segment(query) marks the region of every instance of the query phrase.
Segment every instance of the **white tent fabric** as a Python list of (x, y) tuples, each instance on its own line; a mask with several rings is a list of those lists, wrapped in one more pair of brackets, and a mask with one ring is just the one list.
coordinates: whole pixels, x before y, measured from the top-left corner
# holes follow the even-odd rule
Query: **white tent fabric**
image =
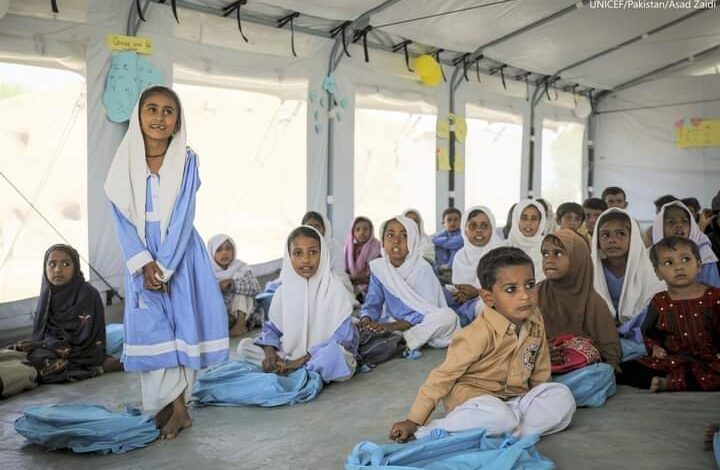
[[(374, 29), (368, 34), (370, 62), (365, 63), (361, 39), (348, 47), (353, 58), (340, 55), (335, 73), (336, 84), (346, 101), (342, 120), (328, 121), (325, 114), (317, 132), (311, 128), (316, 109), (307, 106), (306, 208), (330, 213), (336, 235), (341, 238), (353, 218), (355, 107), (360, 106), (448, 115), (452, 93), (456, 112), (462, 115), (467, 105), (515, 112), (523, 122), (521, 197), (530, 196), (527, 180), (532, 179), (534, 196), (540, 196), (542, 133), (544, 119), (585, 124), (589, 100), (568, 90), (573, 86), (582, 91), (610, 89), (671, 63), (699, 53), (720, 43), (720, 9), (709, 9), (646, 38), (561, 73), (548, 94), (538, 85), (539, 104), (534, 109), (528, 99), (536, 91), (535, 83), (552, 76), (569, 65), (694, 12), (690, 9), (619, 10), (594, 8), (589, 1), (556, 0), (495, 2), (490, 0), (409, 1), (405, 0), (250, 0), (242, 9), (247, 44), (240, 36), (234, 14), (225, 19), (218, 14), (231, 0), (178, 0), (180, 24), (176, 24), (169, 5), (151, 1), (137, 34), (153, 38), (154, 52), (150, 59), (172, 82), (270, 93), (283, 99), (308, 100), (308, 90), (321, 90), (330, 68), (330, 53), (336, 48), (329, 32), (344, 22), (365, 18)], [(128, 34), (128, 13), (135, 9), (135, 0), (62, 0), (59, 13), (52, 13), (48, 0), (0, 0), (0, 62), (32, 64), (78, 71), (87, 77), (87, 207), (90, 263), (120, 292), (123, 268), (102, 185), (111, 158), (125, 128), (108, 122), (100, 99), (111, 54), (104, 41), (107, 33)], [(681, 196), (691, 195), (707, 200), (717, 190), (718, 162), (716, 150), (677, 151), (668, 128), (677, 118), (718, 115), (717, 100), (720, 96), (716, 76), (693, 77), (677, 75), (629, 89), (602, 102), (593, 130), (595, 145), (595, 188), (614, 183), (627, 187), (633, 215), (649, 219), (650, 201), (657, 196), (655, 188), (637, 183), (651, 180)], [(473, 63), (454, 94), (446, 82), (435, 88), (423, 87), (406, 67), (402, 52), (392, 54), (388, 49), (407, 39), (412, 53), (441, 49), (445, 75), (462, 74), (462, 64), (454, 68), (449, 62), (486, 45), (479, 67), (479, 82)], [(453, 196), (459, 208), (465, 203), (464, 178), (458, 177), (451, 192), (447, 171), (437, 171), (435, 193), (438, 214)], [(0, 304), (0, 328), (27, 322), (28, 300), (8, 306)], [(616, 106), (666, 104), (670, 100), (698, 102), (684, 107), (608, 113)], [(275, 21), (296, 11), (294, 43), (297, 57), (291, 54), (289, 25), (277, 29)], [(704, 74), (720, 61), (720, 52), (700, 57), (692, 71)], [(530, 124), (535, 125), (533, 172), (530, 176)], [(464, 142), (456, 142), (458, 155), (465, 151)], [(94, 274), (90, 276), (99, 288), (106, 289)], [(448, 145), (446, 140), (437, 140), (438, 148)]]

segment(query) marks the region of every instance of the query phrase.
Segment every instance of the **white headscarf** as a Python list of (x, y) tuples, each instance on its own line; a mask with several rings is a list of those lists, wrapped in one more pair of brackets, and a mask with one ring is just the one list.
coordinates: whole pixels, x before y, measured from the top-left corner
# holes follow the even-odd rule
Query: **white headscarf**
[[(636, 222), (625, 209), (615, 208), (609, 208), (600, 215), (596, 222), (591, 244), (594, 269), (594, 289), (606, 302), (613, 318), (617, 317), (624, 323), (643, 311), (656, 293), (666, 290), (665, 284), (659, 280), (650, 261), (642, 239), (641, 230)], [(615, 310), (609, 291), (603, 267), (603, 256), (598, 245), (599, 237), (599, 229), (604, 218), (611, 213), (620, 213), (627, 216), (631, 227), (630, 242), (624, 279), (618, 306), (619, 312)]]
[[(464, 212), (461, 225), (461, 231), (464, 242), (464, 246), (456, 254), (453, 261), (452, 270), (452, 280), (453, 284), (469, 284), (480, 289), (480, 284), (477, 278), (477, 266), (480, 258), (492, 249), (502, 245), (502, 242), (496, 233), (496, 223), (495, 218), (491, 210), (484, 206), (473, 206)], [(488, 217), (491, 227), (491, 237), (485, 246), (479, 247), (472, 244), (466, 234), (465, 230), (468, 223), (470, 214), (475, 211), (481, 211)]]
[[(512, 218), (512, 225), (506, 245), (518, 248), (524, 251), (533, 260), (535, 271), (535, 279), (537, 283), (545, 279), (542, 264), (542, 258), (541, 249), (546, 223), (546, 217), (544, 208), (541, 203), (534, 200), (527, 199), (518, 202), (513, 211)], [(533, 237), (526, 237), (520, 230), (519, 223), (522, 212), (527, 206), (532, 206), (536, 208), (540, 215), (539, 228)]]
[(676, 206), (681, 208), (687, 212), (690, 222), (690, 232), (688, 238), (697, 244), (701, 258), (701, 263), (705, 264), (718, 262), (718, 258), (714, 253), (712, 249), (712, 245), (708, 237), (700, 229), (690, 211), (681, 201), (672, 201), (662, 206), (656, 218), (652, 228), (652, 241), (653, 245), (664, 238), (664, 213), (666, 209), (672, 206)]
[(351, 296), (336, 275), (330, 270), (329, 257), (324, 237), (312, 227), (306, 226), (318, 234), (321, 246), (320, 262), (317, 272), (309, 279), (302, 278), (293, 268), (288, 247), (286, 245), (280, 276), (281, 285), (274, 294), (269, 312), (269, 319), (283, 334), (281, 341), (283, 353), (291, 359), (296, 359), (306, 354), (310, 348), (331, 338), (337, 329), (352, 313), (353, 308)]
[[(117, 150), (106, 179), (104, 188), (107, 196), (117, 208), (135, 227), (141, 241), (145, 244), (146, 202), (146, 182), (149, 171), (146, 163), (144, 141), (139, 118), (140, 101), (138, 101), (131, 115), (128, 129)], [(182, 112), (179, 116), (181, 124), (179, 131), (174, 135), (166, 152), (162, 166), (158, 172), (161, 183), (159, 187), (158, 207), (153, 207), (153, 212), (158, 213), (161, 226), (161, 238), (165, 237), (176, 199), (180, 191), (187, 153), (186, 144), (186, 121)]]
[[(427, 313), (443, 308), (448, 308), (441, 286), (429, 263), (421, 257), (419, 247), (418, 227), (413, 220), (403, 216), (398, 216), (392, 220), (396, 220), (405, 227), (407, 234), (408, 253), (402, 265), (398, 267), (392, 265), (384, 248), (381, 251), (382, 257), (374, 260), (369, 263), (371, 271), (391, 294), (415, 311)], [(379, 232), (384, 233), (385, 223)]]
[[(216, 278), (219, 281), (230, 279), (233, 279), (236, 275), (242, 277), (246, 272), (251, 271), (250, 266), (237, 258), (237, 247), (234, 241), (229, 235), (223, 234), (217, 234), (210, 239), (207, 244), (209, 256), (213, 266)], [(228, 266), (227, 268), (224, 268), (217, 263), (215, 259), (215, 254), (219, 248), (226, 240), (232, 245), (234, 258)]]
[(435, 258), (435, 249), (431, 237), (424, 232), (424, 222), (422, 216), (418, 210), (413, 208), (409, 208), (402, 212), (402, 216), (406, 217), (408, 213), (412, 212), (417, 214), (418, 222), (418, 232), (421, 256), (434, 262)]

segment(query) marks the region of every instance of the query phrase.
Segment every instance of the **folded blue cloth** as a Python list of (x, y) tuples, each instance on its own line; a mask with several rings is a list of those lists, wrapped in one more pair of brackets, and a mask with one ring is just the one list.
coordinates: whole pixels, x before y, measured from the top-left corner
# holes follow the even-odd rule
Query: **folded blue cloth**
[(123, 324), (114, 323), (106, 325), (106, 350), (107, 354), (119, 359), (122, 355), (124, 339), (124, 329)]
[(578, 407), (599, 407), (603, 405), (607, 399), (615, 394), (617, 389), (613, 367), (606, 363), (596, 363), (562, 375), (554, 375), (551, 380), (566, 385), (572, 392)]
[(102, 406), (96, 405), (48, 405), (31, 407), (23, 411), (23, 415), (15, 421), (15, 430), (31, 442), (54, 450), (68, 448), (77, 453), (87, 453), (94, 452), (104, 454), (113, 453), (118, 454), (144, 447), (159, 437), (159, 433), (152, 416), (142, 416), (139, 410), (130, 408), (124, 413), (113, 412)]
[(720, 470), (720, 432), (718, 432), (714, 434), (713, 448), (714, 446), (714, 454), (717, 468)]
[(322, 389), (323, 385), (321, 377), (318, 373), (301, 368), (284, 377), (273, 373), (264, 373), (261, 368), (245, 361), (234, 360), (223, 363), (209, 370), (199, 378), (193, 388), (193, 395), (198, 404), (212, 406), (230, 406), (257, 405), (265, 407), (271, 407), (312, 401)]
[(639, 343), (633, 340), (628, 339), (624, 338), (620, 338), (620, 342), (622, 351), (622, 362), (628, 361), (641, 358), (647, 356), (647, 351), (644, 342)]
[(435, 429), (426, 437), (404, 444), (394, 444), (380, 445), (367, 441), (358, 443), (346, 460), (345, 470), (386, 470), (390, 469), (401, 470), (476, 470), (480, 469), (505, 470), (519, 469), (528, 470), (546, 470), (554, 468), (554, 463), (540, 455), (535, 446), (539, 439), (538, 435), (530, 435), (523, 438), (516, 438), (508, 434), (495, 437), (487, 437), (483, 429), (463, 432), (450, 435), (445, 430)]

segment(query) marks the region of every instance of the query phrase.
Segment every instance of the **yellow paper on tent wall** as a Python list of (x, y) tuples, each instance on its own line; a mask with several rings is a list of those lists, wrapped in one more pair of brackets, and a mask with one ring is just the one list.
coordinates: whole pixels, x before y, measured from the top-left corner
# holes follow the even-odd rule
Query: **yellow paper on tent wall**
[(465, 159), (463, 153), (460, 149), (456, 149), (456, 152), (454, 164), (454, 168), (456, 173), (464, 173), (465, 169)]
[(448, 115), (448, 119), (450, 126), (450, 130), (454, 130), (457, 141), (462, 143), (465, 141), (467, 134), (467, 124), (465, 118), (462, 116), (451, 113)]
[(449, 157), (448, 149), (444, 147), (436, 149), (437, 159), (437, 167), (438, 171), (449, 171), (451, 168), (450, 164)]
[(449, 139), (450, 124), (447, 119), (439, 119), (437, 122), (437, 138), (446, 140)]
[(131, 51), (148, 55), (152, 54), (152, 40), (148, 38), (130, 36), (126, 36), (114, 34), (107, 34), (106, 41), (108, 48), (114, 51)]
[(715, 147), (720, 147), (720, 119), (689, 118), (680, 120), (675, 123), (676, 133), (676, 144), (677, 148), (692, 148)]

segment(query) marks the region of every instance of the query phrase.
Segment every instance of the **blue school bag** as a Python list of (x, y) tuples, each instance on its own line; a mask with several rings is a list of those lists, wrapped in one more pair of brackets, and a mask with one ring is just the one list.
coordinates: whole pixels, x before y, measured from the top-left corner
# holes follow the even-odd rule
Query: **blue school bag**
[(483, 429), (462, 432), (451, 435), (443, 429), (434, 429), (428, 436), (406, 444), (398, 444), (378, 445), (368, 441), (364, 441), (356, 445), (346, 461), (345, 470), (478, 470), (482, 469), (493, 470), (549, 470), (554, 468), (554, 464), (549, 460), (541, 456), (534, 446), (540, 438), (535, 434), (520, 438), (516, 438), (508, 434), (502, 436), (488, 437)]
[(48, 405), (30, 407), (24, 411), (22, 416), (15, 421), (15, 430), (32, 443), (54, 450), (67, 448), (77, 453), (121, 454), (143, 447), (157, 439), (159, 435), (152, 416), (142, 416), (139, 410), (130, 408), (124, 413), (115, 413), (102, 406), (96, 405)]
[(575, 399), (577, 407), (599, 407), (603, 405), (607, 399), (615, 394), (617, 390), (615, 377), (613, 368), (609, 364), (603, 363), (596, 363), (565, 374), (552, 376), (552, 381), (566, 385), (571, 391)]
[(209, 370), (198, 379), (193, 388), (193, 395), (198, 405), (213, 406), (232, 406), (255, 405), (270, 407), (307, 402), (315, 398), (322, 389), (323, 385), (320, 374), (302, 368), (295, 371), (286, 376), (263, 372), (261, 368), (245, 361), (235, 360), (223, 363)]
[(106, 326), (106, 350), (107, 354), (115, 358), (120, 359), (123, 351), (124, 335), (124, 324), (112, 323)]

